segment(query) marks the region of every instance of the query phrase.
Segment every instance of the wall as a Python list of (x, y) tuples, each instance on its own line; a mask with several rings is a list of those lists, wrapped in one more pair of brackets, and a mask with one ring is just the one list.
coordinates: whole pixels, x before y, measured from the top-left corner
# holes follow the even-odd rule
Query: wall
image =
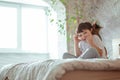
[[(113, 53), (112, 46), (112, 40), (115, 39), (120, 38), (120, 30), (119, 32), (120, 28), (120, 0), (67, 0), (65, 6), (66, 4), (66, 9), (68, 16), (67, 14), (67, 18), (69, 18), (75, 14), (77, 19), (78, 14), (77, 16), (75, 12), (76, 10), (76, 5), (79, 5), (77, 6), (79, 11), (80, 11), (80, 14), (79, 15), (82, 15), (82, 18), (78, 18), (79, 22), (79, 23), (83, 21), (91, 21), (89, 22), (97, 21), (99, 25), (101, 25), (103, 27), (100, 33), (103, 39), (103, 41), (107, 49), (108, 53), (108, 57), (111, 58)], [(68, 42), (68, 51), (74, 54), (74, 50), (72, 37), (74, 33), (74, 31), (78, 23), (76, 24), (71, 27), (71, 24), (67, 24), (68, 38), (70, 37), (69, 41)]]

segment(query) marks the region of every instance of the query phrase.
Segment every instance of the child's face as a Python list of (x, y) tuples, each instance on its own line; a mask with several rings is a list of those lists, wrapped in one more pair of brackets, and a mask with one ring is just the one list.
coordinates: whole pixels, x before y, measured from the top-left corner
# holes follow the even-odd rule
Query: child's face
[(87, 37), (91, 35), (92, 35), (92, 32), (91, 34), (92, 30), (86, 29), (84, 30), (82, 30), (84, 31), (77, 34), (78, 35), (78, 39), (81, 40), (86, 40)]

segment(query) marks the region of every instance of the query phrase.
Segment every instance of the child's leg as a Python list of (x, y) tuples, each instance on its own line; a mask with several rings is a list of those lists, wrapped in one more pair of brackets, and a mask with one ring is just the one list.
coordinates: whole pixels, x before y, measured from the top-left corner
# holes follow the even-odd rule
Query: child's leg
[(90, 48), (86, 50), (79, 58), (87, 59), (94, 58), (100, 58), (100, 56), (98, 52), (95, 48)]
[(77, 57), (69, 53), (64, 53), (63, 55), (63, 59), (72, 58), (77, 58)]

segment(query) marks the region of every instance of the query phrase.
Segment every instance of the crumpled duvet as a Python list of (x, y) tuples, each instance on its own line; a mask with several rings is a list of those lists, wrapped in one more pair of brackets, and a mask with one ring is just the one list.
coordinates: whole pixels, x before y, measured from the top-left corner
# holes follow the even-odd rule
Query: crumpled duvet
[(120, 59), (108, 60), (110, 59), (48, 59), (50, 60), (41, 61), (43, 62), (39, 61), (25, 63), (13, 64), (3, 66), (0, 70), (0, 80), (59, 80), (67, 71), (78, 70), (120, 70)]

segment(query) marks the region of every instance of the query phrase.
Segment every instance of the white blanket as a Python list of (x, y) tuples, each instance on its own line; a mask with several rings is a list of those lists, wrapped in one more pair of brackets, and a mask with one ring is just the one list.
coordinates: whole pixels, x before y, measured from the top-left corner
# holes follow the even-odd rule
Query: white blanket
[(50, 59), (51, 60), (46, 60), (42, 62), (40, 61), (33, 62), (27, 63), (23, 63), (7, 65), (1, 68), (0, 71), (0, 80), (56, 80), (60, 79), (63, 75), (64, 74), (68, 71), (71, 71), (76, 69), (79, 70), (120, 70), (120, 59), (111, 60), (105, 59), (58, 59), (54, 60)]

